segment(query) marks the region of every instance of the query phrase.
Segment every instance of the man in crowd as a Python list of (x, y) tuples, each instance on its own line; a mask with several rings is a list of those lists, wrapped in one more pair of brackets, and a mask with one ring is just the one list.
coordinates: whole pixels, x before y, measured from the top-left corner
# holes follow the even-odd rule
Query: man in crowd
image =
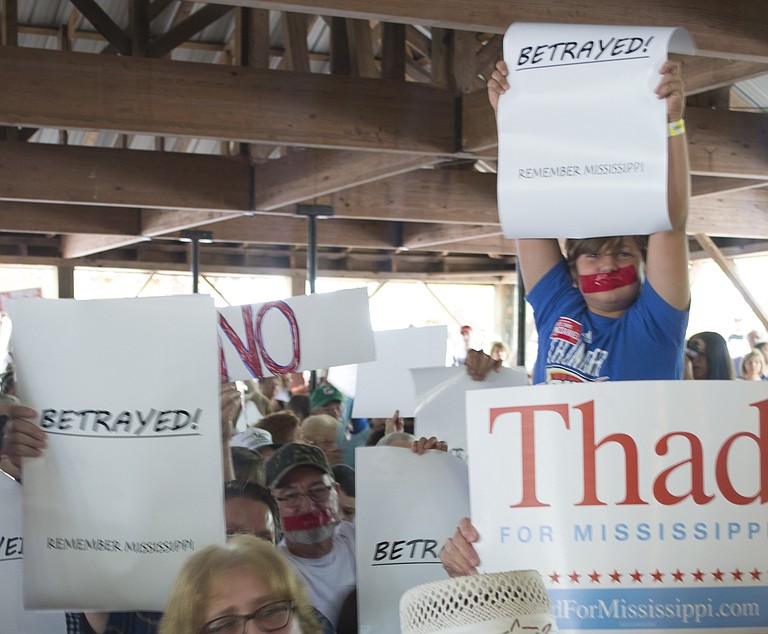
[(356, 583), (355, 554), (355, 531), (353, 522), (340, 522), (338, 507), (339, 487), (334, 479), (333, 472), (322, 450), (316, 446), (298, 443), (288, 443), (277, 450), (266, 462), (266, 482), (278, 504), (285, 538), (278, 546), (286, 557), (294, 564), (306, 583), (312, 604), (335, 625), (344, 599), (354, 590)]

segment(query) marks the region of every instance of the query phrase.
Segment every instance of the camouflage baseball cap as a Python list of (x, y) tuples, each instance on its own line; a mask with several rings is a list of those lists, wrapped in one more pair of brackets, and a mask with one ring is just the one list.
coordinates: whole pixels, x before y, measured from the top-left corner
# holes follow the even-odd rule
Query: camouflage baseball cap
[(269, 488), (277, 487), (288, 472), (299, 466), (309, 466), (316, 467), (334, 478), (333, 472), (324, 453), (317, 446), (301, 443), (287, 443), (282, 446), (267, 459), (265, 466), (266, 483)]

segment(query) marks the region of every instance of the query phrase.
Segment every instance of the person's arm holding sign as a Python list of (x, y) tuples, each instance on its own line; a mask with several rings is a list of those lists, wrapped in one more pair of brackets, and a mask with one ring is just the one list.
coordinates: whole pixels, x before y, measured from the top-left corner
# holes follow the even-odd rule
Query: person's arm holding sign
[[(688, 254), (685, 228), (688, 214), (689, 184), (688, 155), (683, 123), (684, 99), (683, 84), (678, 63), (667, 61), (660, 70), (661, 78), (655, 92), (659, 99), (666, 99), (669, 131), (668, 138), (668, 207), (671, 230), (654, 233), (649, 236), (645, 262), (647, 281), (663, 301), (676, 311), (687, 311), (690, 299), (688, 277)], [(531, 290), (563, 259), (557, 239), (519, 239), (517, 243), (517, 251), (526, 287)], [(480, 561), (473, 544), (479, 540), (479, 535), (469, 518), (463, 518), (452, 536), (446, 543), (441, 553), (441, 563), (450, 576), (476, 574)], [(639, 293), (639, 285), (635, 284), (635, 293), (626, 292), (624, 302), (612, 305), (601, 304), (589, 295), (604, 294), (586, 292), (582, 286), (584, 281), (577, 261), (569, 261), (573, 274), (573, 284), (578, 286), (590, 311), (610, 317), (619, 317), (636, 300)], [(487, 85), (490, 104), (498, 115), (498, 98), (508, 90), (507, 67), (504, 61), (499, 61)], [(607, 255), (619, 261), (618, 268), (623, 266), (621, 258), (629, 254), (624, 254), (624, 243), (636, 241), (634, 236), (621, 236), (609, 243), (610, 253), (581, 253), (577, 258), (600, 259)], [(540, 333), (539, 340), (548, 339), (548, 333)], [(639, 268), (643, 265), (641, 257), (635, 259)]]
[[(688, 258), (685, 228), (688, 214), (689, 184), (688, 154), (683, 121), (684, 105), (684, 94), (679, 62), (667, 61), (660, 71), (662, 78), (656, 89), (656, 95), (661, 99), (667, 99), (668, 120), (670, 132), (668, 143), (668, 207), (672, 230), (653, 234), (649, 240), (647, 260), (648, 279), (663, 299), (680, 310), (687, 308), (689, 297), (687, 273)], [(525, 239), (516, 242), (526, 288), (530, 290), (563, 257), (556, 239)], [(509, 89), (507, 64), (500, 59), (487, 85), (489, 100), (497, 116), (499, 97)]]
[[(534, 383), (573, 381), (675, 379), (681, 378), (682, 370), (677, 353), (682, 344), (689, 305), (688, 256), (685, 228), (688, 213), (689, 183), (688, 159), (683, 120), (684, 96), (679, 63), (666, 61), (660, 70), (660, 80), (655, 90), (656, 97), (666, 101), (668, 126), (667, 155), (667, 205), (671, 229), (654, 233), (649, 236), (629, 235), (567, 240), (565, 259), (556, 238), (517, 240), (518, 259), (539, 333), (539, 354), (533, 378)], [(568, 345), (581, 346), (580, 327), (589, 314), (610, 319), (599, 324), (599, 330), (587, 347), (588, 356), (604, 360), (589, 367), (562, 365), (562, 358), (579, 358), (585, 355), (571, 355)], [(657, 363), (634, 366), (626, 361), (625, 351), (612, 337), (623, 328), (632, 333), (630, 344), (647, 350), (649, 358), (660, 359)], [(509, 89), (506, 62), (499, 61), (488, 83), (489, 101), (498, 117), (499, 98)], [(562, 344), (552, 344), (551, 339), (564, 339)]]
[(688, 275), (689, 256), (686, 229), (690, 191), (690, 184), (688, 150), (683, 120), (685, 101), (680, 63), (667, 61), (661, 69), (662, 78), (656, 90), (659, 99), (666, 99), (669, 131), (668, 142), (668, 206), (670, 222), (672, 227), (670, 231), (654, 233), (649, 236), (648, 253), (646, 258), (647, 278), (658, 294), (669, 304), (679, 310), (687, 310), (690, 302), (690, 289)]

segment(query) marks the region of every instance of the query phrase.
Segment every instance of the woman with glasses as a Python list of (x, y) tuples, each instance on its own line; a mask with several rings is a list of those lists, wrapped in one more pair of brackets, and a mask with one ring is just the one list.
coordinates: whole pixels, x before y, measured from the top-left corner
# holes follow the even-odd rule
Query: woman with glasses
[(174, 584), (160, 628), (160, 634), (248, 634), (272, 632), (283, 634), (317, 634), (323, 630), (318, 624), (304, 587), (290, 563), (269, 543), (248, 535), (237, 535), (229, 540), (225, 546), (210, 546), (190, 557), (185, 563)]

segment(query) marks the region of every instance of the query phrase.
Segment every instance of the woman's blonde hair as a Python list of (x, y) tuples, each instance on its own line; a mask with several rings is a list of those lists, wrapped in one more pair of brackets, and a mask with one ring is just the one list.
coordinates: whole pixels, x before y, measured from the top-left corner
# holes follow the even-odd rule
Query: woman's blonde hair
[(762, 352), (758, 349), (753, 349), (744, 356), (741, 361), (740, 368), (741, 376), (746, 376), (746, 363), (751, 359), (757, 360), (759, 362), (760, 370), (760, 374), (763, 375), (765, 374), (765, 368), (766, 364)]
[(172, 588), (159, 630), (159, 634), (196, 634), (206, 623), (206, 610), (214, 582), (227, 572), (245, 566), (259, 576), (278, 600), (291, 600), (295, 602), (294, 618), (298, 619), (303, 634), (320, 634), (321, 630), (314, 615), (305, 587), (292, 565), (282, 556), (272, 544), (251, 535), (238, 535), (229, 539), (225, 546), (212, 545), (189, 557), (180, 571)]

